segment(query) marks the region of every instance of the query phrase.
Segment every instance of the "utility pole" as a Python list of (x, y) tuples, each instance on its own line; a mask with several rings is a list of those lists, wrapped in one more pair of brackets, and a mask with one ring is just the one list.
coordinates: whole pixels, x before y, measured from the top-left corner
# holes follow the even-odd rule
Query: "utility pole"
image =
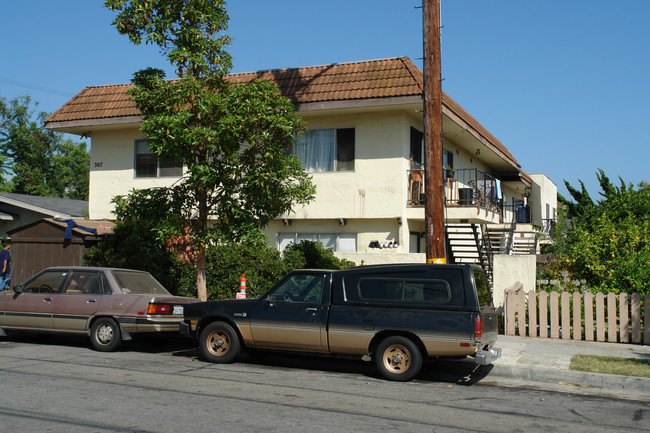
[(442, 100), (441, 77), (440, 10), (440, 0), (423, 0), (424, 75), (424, 123), (425, 157), (425, 185), (426, 191), (425, 211), (426, 241), (426, 255), (427, 263), (446, 263), (446, 254), (444, 230), (444, 194), (442, 156)]

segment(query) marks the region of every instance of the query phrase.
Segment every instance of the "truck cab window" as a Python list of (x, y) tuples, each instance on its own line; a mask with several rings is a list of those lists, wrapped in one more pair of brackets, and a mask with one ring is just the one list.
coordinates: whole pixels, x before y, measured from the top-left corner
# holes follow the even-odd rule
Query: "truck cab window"
[(274, 301), (302, 302), (309, 303), (320, 303), (322, 294), (324, 277), (321, 275), (294, 275), (283, 283), (273, 292), (269, 296), (269, 300)]

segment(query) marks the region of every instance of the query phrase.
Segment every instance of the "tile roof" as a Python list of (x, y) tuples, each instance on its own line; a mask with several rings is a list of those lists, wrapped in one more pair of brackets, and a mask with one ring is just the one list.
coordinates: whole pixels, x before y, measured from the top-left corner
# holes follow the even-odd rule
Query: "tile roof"
[[(421, 97), (423, 90), (423, 74), (407, 56), (385, 59), (276, 70), (231, 74), (226, 78), (233, 83), (247, 83), (261, 78), (275, 82), (283, 95), (290, 99), (296, 104), (324, 102), (363, 100), (394, 97)], [(55, 123), (94, 120), (100, 120), (104, 123), (109, 122), (111, 118), (121, 118), (141, 115), (127, 93), (133, 84), (117, 84), (119, 85), (88, 86), (46, 119), (46, 126), (56, 128)], [(443, 92), (443, 105), (462, 119), (506, 158), (519, 167), (518, 163), (503, 144), (493, 136), (458, 104)]]

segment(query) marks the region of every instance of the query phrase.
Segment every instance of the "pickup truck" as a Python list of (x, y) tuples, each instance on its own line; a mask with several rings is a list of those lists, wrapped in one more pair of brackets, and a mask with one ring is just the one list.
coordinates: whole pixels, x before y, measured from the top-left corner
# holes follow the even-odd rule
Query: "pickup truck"
[(335, 355), (351, 355), (368, 360), (373, 358), (380, 373), (386, 380), (409, 381), (420, 371), (423, 359), (437, 357), (461, 358), (471, 356), (477, 364), (487, 365), (500, 357), (500, 349), (493, 347), (497, 337), (497, 316), (484, 272), (476, 265), (392, 264), (384, 265), (362, 266), (345, 270), (299, 270), (291, 272), (265, 294), (257, 299), (209, 301), (185, 305), (184, 320), (180, 325), (181, 334), (198, 338), (201, 357), (209, 362), (224, 363), (233, 362), (243, 348), (297, 351)]

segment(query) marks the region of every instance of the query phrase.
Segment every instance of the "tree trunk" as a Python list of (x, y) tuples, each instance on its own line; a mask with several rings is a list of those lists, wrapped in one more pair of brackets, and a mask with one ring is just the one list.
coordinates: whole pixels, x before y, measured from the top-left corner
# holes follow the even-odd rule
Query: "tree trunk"
[(200, 301), (207, 301), (206, 268), (206, 250), (204, 247), (200, 247), (197, 256), (197, 263), (196, 267), (197, 273), (197, 296)]
[[(206, 244), (200, 241), (197, 246), (197, 263), (196, 267), (197, 273), (197, 296), (202, 302), (207, 300), (206, 267), (206, 253), (207, 249)], [(197, 204), (199, 212), (198, 219), (198, 230), (201, 236), (204, 236), (208, 225), (208, 208), (207, 201), (208, 194), (204, 189), (200, 189), (198, 193), (198, 202)]]

